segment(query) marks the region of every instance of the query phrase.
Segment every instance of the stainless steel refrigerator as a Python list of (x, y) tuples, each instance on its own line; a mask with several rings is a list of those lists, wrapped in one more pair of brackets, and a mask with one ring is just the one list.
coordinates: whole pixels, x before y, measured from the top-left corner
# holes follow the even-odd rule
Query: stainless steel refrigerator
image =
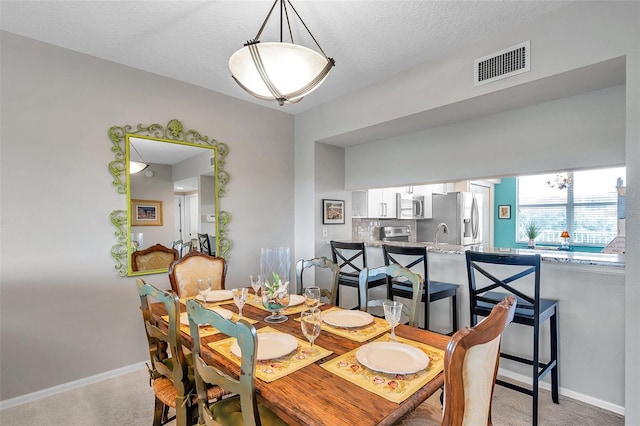
[(439, 242), (457, 245), (473, 245), (482, 243), (482, 207), (483, 199), (482, 195), (469, 192), (455, 192), (444, 194), (433, 194), (433, 215), (431, 220), (418, 220), (417, 231), (418, 241), (434, 241), (436, 231), (440, 223), (445, 223), (449, 229), (447, 234), (441, 231), (438, 237)]

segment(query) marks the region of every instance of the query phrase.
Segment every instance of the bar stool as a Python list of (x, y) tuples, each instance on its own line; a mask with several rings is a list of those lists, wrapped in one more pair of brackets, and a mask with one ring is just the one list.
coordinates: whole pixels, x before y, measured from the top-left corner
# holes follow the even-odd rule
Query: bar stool
[[(452, 329), (451, 334), (455, 333), (458, 329), (457, 296), (457, 290), (459, 286), (456, 284), (430, 280), (428, 270), (428, 256), (426, 247), (404, 247), (384, 244), (382, 247), (385, 265), (396, 264), (410, 269), (415, 266), (423, 265), (424, 289), (421, 300), (425, 303), (424, 316), (424, 328), (429, 330), (429, 303), (451, 297)], [(410, 283), (394, 280), (392, 290), (394, 295), (409, 299), (413, 298)]]
[[(358, 304), (357, 309), (360, 309), (360, 300), (361, 298), (359, 284), (359, 275), (361, 270), (368, 267), (365, 249), (365, 244), (362, 242), (343, 242), (331, 241), (332, 261), (339, 267), (340, 271), (338, 279), (338, 284), (336, 292), (336, 304), (340, 304), (339, 292), (341, 284), (358, 290)], [(388, 284), (387, 283), (386, 273), (377, 277), (370, 277), (368, 281), (368, 289)]]
[[(559, 403), (558, 394), (558, 300), (540, 299), (540, 255), (522, 255), (485, 253), (466, 251), (466, 260), (469, 284), (471, 326), (477, 324), (477, 315), (488, 316), (492, 308), (507, 295), (516, 296), (517, 304), (513, 322), (533, 327), (533, 353), (530, 359), (501, 352), (500, 356), (506, 359), (531, 365), (533, 382), (532, 390), (497, 379), (496, 383), (517, 391), (533, 396), (533, 426), (537, 425), (538, 417), (538, 399), (539, 381), (551, 371), (551, 395), (554, 403)], [(540, 362), (539, 351), (540, 324), (549, 319), (550, 323), (550, 360), (547, 364)], [(523, 279), (533, 273), (533, 278)], [(518, 289), (513, 285), (518, 280)], [(501, 292), (493, 291), (497, 289)]]

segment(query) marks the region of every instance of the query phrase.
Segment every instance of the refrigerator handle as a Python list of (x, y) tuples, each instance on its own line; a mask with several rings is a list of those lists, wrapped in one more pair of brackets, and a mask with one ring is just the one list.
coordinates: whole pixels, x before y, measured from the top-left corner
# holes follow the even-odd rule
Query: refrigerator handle
[(478, 236), (479, 220), (479, 211), (477, 201), (475, 197), (473, 197), (472, 202), (472, 236), (474, 240), (476, 240)]

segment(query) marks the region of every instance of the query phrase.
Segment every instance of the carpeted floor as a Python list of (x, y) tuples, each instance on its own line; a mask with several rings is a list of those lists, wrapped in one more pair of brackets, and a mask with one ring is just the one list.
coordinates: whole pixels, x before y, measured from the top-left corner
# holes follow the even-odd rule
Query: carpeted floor
[[(149, 385), (146, 368), (142, 370), (17, 406), (5, 409), (0, 411), (0, 426), (29, 426), (36, 425), (59, 426), (148, 426), (152, 425), (153, 392)], [(624, 425), (624, 417), (569, 398), (560, 397), (560, 405), (552, 404), (549, 392), (543, 390), (540, 397), (539, 420), (540, 426), (550, 425), (603, 426)], [(493, 403), (493, 417), (494, 425), (527, 425), (531, 423), (531, 397), (496, 385)], [(439, 391), (403, 422), (403, 426), (411, 426), (439, 424), (427, 421), (430, 416), (424, 415), (430, 412), (437, 414), (440, 409)], [(168, 424), (175, 426), (175, 421)]]

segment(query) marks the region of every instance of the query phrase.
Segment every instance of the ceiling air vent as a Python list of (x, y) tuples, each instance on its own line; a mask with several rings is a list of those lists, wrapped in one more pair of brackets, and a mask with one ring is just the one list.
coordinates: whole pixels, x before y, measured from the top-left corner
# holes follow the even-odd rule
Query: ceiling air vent
[(478, 86), (525, 72), (530, 71), (530, 40), (522, 43), (477, 59), (474, 62), (474, 86)]

